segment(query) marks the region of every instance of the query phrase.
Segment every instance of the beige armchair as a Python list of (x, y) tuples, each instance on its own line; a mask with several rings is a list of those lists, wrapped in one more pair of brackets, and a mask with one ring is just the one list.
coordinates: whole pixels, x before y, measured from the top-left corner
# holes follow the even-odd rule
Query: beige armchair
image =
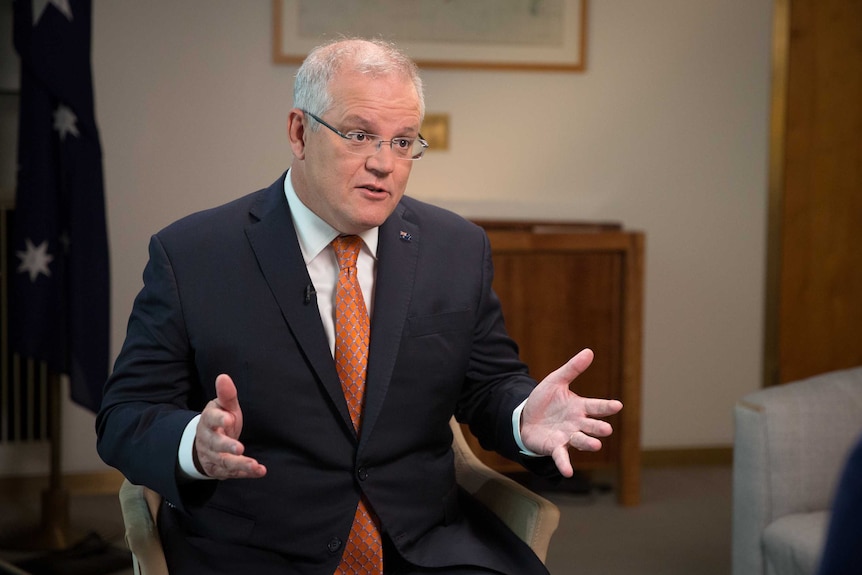
[(732, 575), (812, 575), (817, 567), (825, 536), (836, 485), (850, 449), (862, 430), (862, 367), (823, 374), (800, 381), (768, 388), (747, 395), (738, 402), (734, 410), (735, 426), (733, 480)]
[[(551, 502), (483, 464), (468, 446), (459, 425), (452, 419), (450, 423), (452, 427), (457, 479), (460, 485), (499, 516), (519, 537), (529, 545), (541, 560), (545, 561), (550, 540), (559, 523), (559, 509)], [(167, 575), (168, 571), (155, 522), (161, 500), (158, 494), (144, 487), (135, 485), (125, 480), (121, 487), (119, 495), (125, 527), (125, 540), (132, 554), (135, 575)]]

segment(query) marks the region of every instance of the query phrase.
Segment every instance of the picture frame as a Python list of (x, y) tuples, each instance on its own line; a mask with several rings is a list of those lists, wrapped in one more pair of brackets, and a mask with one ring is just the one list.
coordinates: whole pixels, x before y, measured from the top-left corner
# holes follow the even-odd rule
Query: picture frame
[(273, 33), (273, 61), (278, 64), (298, 65), (313, 47), (339, 37), (377, 37), (394, 42), (422, 68), (433, 68), (583, 72), (586, 68), (588, 0), (426, 0), (422, 2), (404, 2), (400, 0), (272, 0)]

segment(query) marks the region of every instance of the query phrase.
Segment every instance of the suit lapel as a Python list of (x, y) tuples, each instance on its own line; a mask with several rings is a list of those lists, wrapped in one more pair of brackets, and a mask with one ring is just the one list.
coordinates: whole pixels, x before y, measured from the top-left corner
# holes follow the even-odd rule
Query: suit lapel
[(378, 244), (378, 266), (375, 283), (375, 300), (371, 328), (370, 348), (360, 449), (370, 436), (378, 417), (391, 381), (391, 377), (400, 346), (414, 284), (420, 244), (419, 227), (404, 217), (408, 214), (401, 203), (393, 213), (380, 228)]
[(287, 324), (346, 424), (352, 431), (353, 427), (321, 321), (318, 307), (314, 298), (305, 304), (305, 290), (311, 283), (301, 252), (283, 188), (283, 176), (263, 194), (260, 201), (251, 208), (250, 213), (257, 221), (246, 227), (246, 234), (264, 277), (268, 284)]

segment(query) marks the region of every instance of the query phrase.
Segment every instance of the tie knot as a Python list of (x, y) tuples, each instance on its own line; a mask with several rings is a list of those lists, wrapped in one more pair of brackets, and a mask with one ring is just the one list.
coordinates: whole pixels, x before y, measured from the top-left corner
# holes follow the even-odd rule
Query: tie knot
[(355, 267), (362, 241), (360, 237), (355, 235), (347, 235), (335, 238), (331, 243), (335, 251), (338, 265), (340, 269)]

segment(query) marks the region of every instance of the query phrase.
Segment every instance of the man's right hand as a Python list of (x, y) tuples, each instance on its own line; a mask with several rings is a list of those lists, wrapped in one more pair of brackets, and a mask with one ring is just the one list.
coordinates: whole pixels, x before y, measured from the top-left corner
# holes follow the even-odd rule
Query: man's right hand
[(254, 459), (243, 455), (244, 447), (238, 439), (242, 430), (243, 420), (235, 386), (231, 378), (224, 373), (215, 378), (216, 398), (206, 405), (197, 424), (194, 446), (194, 462), (199, 471), (214, 479), (245, 478), (260, 478), (266, 474), (266, 468)]

